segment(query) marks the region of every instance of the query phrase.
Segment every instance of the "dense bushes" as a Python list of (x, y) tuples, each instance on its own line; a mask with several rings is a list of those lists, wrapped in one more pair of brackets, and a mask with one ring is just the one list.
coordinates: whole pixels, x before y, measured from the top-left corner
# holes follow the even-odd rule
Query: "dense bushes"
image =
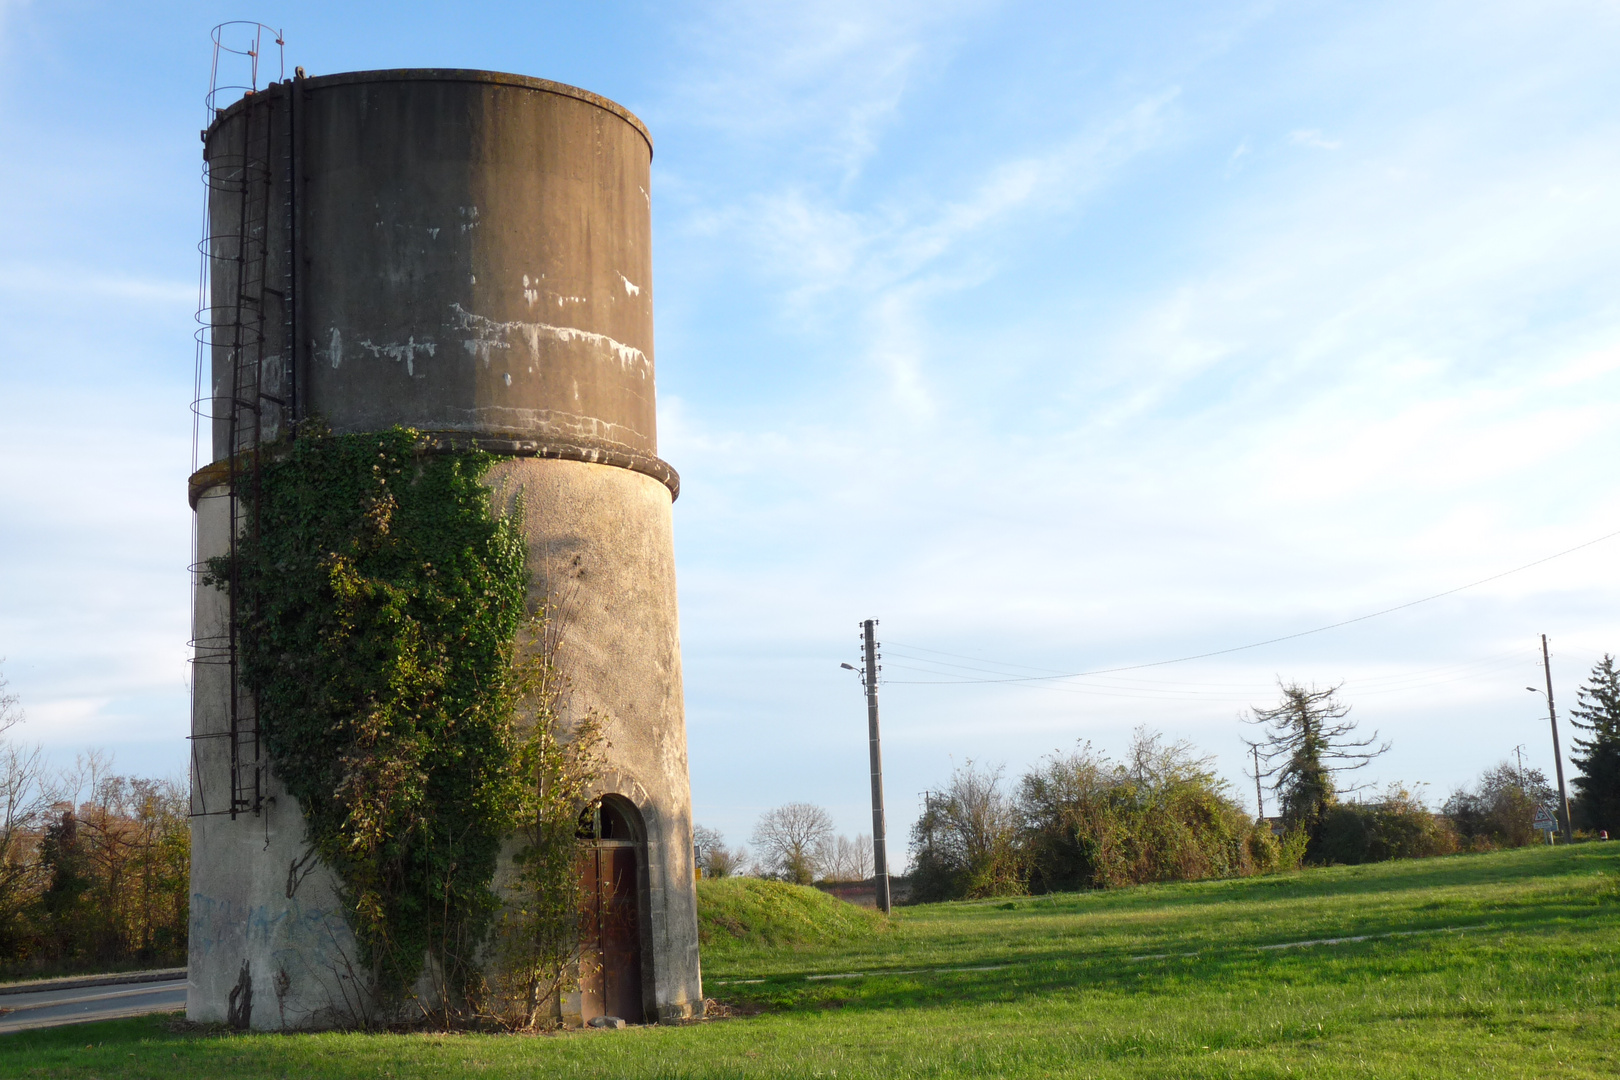
[(1474, 850), (1524, 846), (1540, 838), (1533, 825), (1537, 806), (1556, 806), (1557, 794), (1540, 769), (1520, 769), (1506, 761), (1485, 772), (1471, 788), (1460, 788), (1452, 792), (1442, 811), (1456, 829), (1462, 847)]
[(1338, 791), (1323, 788), (1306, 813), (1258, 824), (1232, 797), (1207, 758), (1185, 742), (1167, 743), (1160, 735), (1138, 728), (1126, 760), (1116, 763), (1087, 744), (1041, 761), (1008, 790), (1001, 771), (968, 763), (955, 771), (944, 792), (929, 793), (923, 815), (912, 828), (912, 897), (919, 902), (1269, 873), (1305, 864), (1348, 864), (1432, 856), (1533, 842), (1534, 808), (1552, 797), (1538, 770), (1517, 770), (1506, 764), (1487, 771), (1473, 788), (1455, 791), (1440, 815), (1430, 811), (1413, 791), (1396, 783), (1371, 800), (1342, 802)]
[(1086, 745), (1067, 755), (1055, 755), (1021, 779), (1019, 805), (1031, 887), (1037, 891), (1102, 887), (1149, 882), (1228, 876), (1250, 870), (1246, 838), (1255, 829), (1250, 816), (1225, 795), (1225, 786), (1187, 743), (1164, 744), (1160, 736), (1138, 730), (1127, 764), (1113, 764)]
[(912, 830), (913, 869), (910, 876), (915, 900), (1004, 895), (1259, 873), (1298, 866), (1304, 843), (1296, 836), (1282, 842), (1228, 796), (1225, 784), (1188, 743), (1166, 744), (1161, 736), (1139, 728), (1126, 763), (1115, 763), (1086, 744), (1067, 754), (1055, 754), (1022, 776), (1013, 795), (1003, 792), (1001, 772), (968, 764), (955, 772), (946, 791), (930, 795), (924, 813)]
[(1403, 787), (1393, 786), (1379, 800), (1362, 803), (1331, 803), (1323, 809), (1313, 861), (1328, 864), (1355, 864), (1401, 858), (1420, 858), (1453, 853), (1459, 849), (1458, 833), (1451, 821), (1428, 811), (1417, 797)]

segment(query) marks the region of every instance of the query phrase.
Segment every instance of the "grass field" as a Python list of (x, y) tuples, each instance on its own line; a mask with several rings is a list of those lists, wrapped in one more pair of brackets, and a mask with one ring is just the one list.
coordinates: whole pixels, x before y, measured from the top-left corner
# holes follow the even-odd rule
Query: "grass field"
[(706, 993), (723, 1001), (765, 1008), (757, 1015), (685, 1026), (530, 1037), (419, 1035), (200, 1036), (168, 1033), (162, 1019), (117, 1022), (8, 1037), (0, 1045), (0, 1077), (432, 1077), (997, 1077), (1614, 1077), (1620, 1068), (1620, 842), (1320, 870), (1272, 877), (906, 909), (884, 927), (865, 920), (793, 934), (763, 932), (748, 919), (815, 917), (762, 912), (760, 898), (710, 897), (724, 917), (708, 922), (712, 945), (705, 950)]

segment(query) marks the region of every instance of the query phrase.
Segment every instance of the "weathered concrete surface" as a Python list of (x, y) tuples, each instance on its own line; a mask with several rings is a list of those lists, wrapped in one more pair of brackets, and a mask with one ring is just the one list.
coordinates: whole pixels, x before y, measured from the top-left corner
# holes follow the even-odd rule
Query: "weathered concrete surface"
[[(649, 176), (652, 147), (640, 122), (604, 98), (542, 80), (486, 72), (408, 70), (352, 73), (285, 83), (229, 109), (209, 132), (207, 154), (229, 164), (262, 143), (247, 132), (250, 109), (270, 118), (266, 173), (274, 187), (288, 171), (281, 115), (297, 111), (299, 341), (298, 390), (304, 415), (320, 416), (338, 433), (401, 424), (427, 430), (601, 441), (656, 455)], [(230, 263), (237, 198), (222, 181), (211, 198), (219, 247), (213, 293), (216, 310), (230, 304), (237, 284)], [(273, 296), (263, 327), (267, 387), (286, 388), (287, 319)], [(214, 350), (215, 397), (229, 397), (231, 352), (223, 343)], [(282, 199), (271, 198), (267, 234), (291, 236)], [(273, 249), (266, 280), (279, 284), (282, 265)], [(223, 427), (216, 422), (215, 458), (225, 454)]]
[[(611, 746), (597, 794), (619, 794), (635, 808), (646, 834), (640, 870), (645, 1013), (664, 1021), (700, 1014), (702, 1000), (691, 831), (692, 827), (677, 613), (670, 493), (661, 483), (640, 473), (608, 466), (531, 458), (500, 462), (485, 475), (501, 506), (522, 500), (534, 600), (555, 604), (561, 624), (557, 663), (571, 686), (564, 715), (572, 720), (594, 712), (605, 719), (604, 732)], [(578, 1015), (577, 1002), (563, 1010)]]
[[(308, 853), (303, 816), (296, 802), (267, 767), (260, 772), (264, 798), (261, 812), (228, 816), (230, 801), (229, 670), (217, 653), (201, 656), (193, 668), (192, 837), (187, 1016), (197, 1022), (240, 1022), (254, 1028), (321, 1027), (364, 1019), (365, 1001), (348, 966), (355, 954), (353, 937), (342, 915), (335, 876)], [(226, 551), (229, 502), (217, 486), (197, 502), (197, 539), (199, 560)], [(194, 593), (194, 623), (200, 641), (219, 641), (229, 616), (224, 592), (199, 584)]]
[[(678, 1020), (702, 1009), (671, 527), (675, 472), (657, 458), (650, 237), (650, 141), (641, 123), (619, 106), (574, 88), (508, 74), (434, 70), (353, 73), (280, 84), (226, 110), (204, 139), (216, 182), (210, 202), (215, 324), (229, 314), (242, 281), (270, 286), (251, 306), (250, 330), (213, 333), (214, 459), (192, 479), (201, 558), (224, 551), (229, 534), (221, 462), (253, 441), (225, 423), (235, 368), (248, 355), (260, 372), (259, 439), (271, 442), (294, 420), (318, 418), (340, 433), (413, 425), (443, 446), (475, 444), (519, 458), (496, 468), (489, 479), (508, 499), (523, 492), (535, 589), (560, 603), (567, 624), (559, 661), (572, 678), (571, 709), (602, 713), (612, 746), (601, 793), (622, 795), (640, 815), (643, 984), (647, 1016)], [(263, 813), (194, 818), (190, 1017), (228, 1020), (251, 985), (251, 1027), (318, 1026), (363, 1015), (348, 968), (354, 954), (332, 874), (306, 860), (302, 814), (266, 769)], [(205, 735), (228, 727), (227, 668), (197, 664), (193, 732)], [(197, 739), (193, 783), (211, 812), (228, 804), (229, 741)], [(224, 597), (198, 584), (198, 641), (222, 641)], [(266, 217), (241, 227), (243, 199), (229, 181), (245, 167)]]

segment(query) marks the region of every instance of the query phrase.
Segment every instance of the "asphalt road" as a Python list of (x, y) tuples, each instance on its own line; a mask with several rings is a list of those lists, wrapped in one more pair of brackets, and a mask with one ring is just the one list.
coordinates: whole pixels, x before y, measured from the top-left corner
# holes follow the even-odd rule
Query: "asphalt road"
[(0, 1035), (22, 1030), (128, 1017), (149, 1013), (184, 1011), (187, 981), (183, 978), (164, 981), (102, 986), (85, 986), (0, 996)]

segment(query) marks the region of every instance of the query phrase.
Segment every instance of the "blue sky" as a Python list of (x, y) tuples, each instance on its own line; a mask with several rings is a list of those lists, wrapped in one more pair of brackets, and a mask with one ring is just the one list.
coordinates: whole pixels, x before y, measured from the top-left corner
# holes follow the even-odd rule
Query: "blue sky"
[(288, 61), (315, 73), (402, 66), (497, 68), (574, 83), (620, 101), (652, 128), (661, 452), (684, 476), (675, 521), (696, 816), (741, 841), (760, 811), (793, 798), (826, 804), (847, 833), (868, 828), (863, 704), (850, 673), (858, 619), (881, 618), (890, 830), (908, 826), (921, 793), (966, 759), (1021, 767), (1080, 739), (1117, 753), (1141, 723), (1208, 748), (1244, 798), (1241, 709), (1273, 700), (1276, 678), (1343, 684), (1357, 717), (1395, 743), (1367, 779), (1426, 783), (1433, 800), (1524, 745), (1529, 760), (1552, 772), (1536, 635), (1550, 634), (1561, 705), (1604, 650), (1620, 650), (1620, 537), (1425, 605), (1322, 634), (1200, 661), (1055, 683), (950, 683), (938, 661), (1006, 671), (1092, 671), (1208, 652), (1351, 618), (1490, 576), (1620, 529), (1620, 432), (1620, 9), (1611, 3), (738, 3), (161, 5), (0, 1), (0, 656), (31, 717), (23, 733), (61, 755), (106, 745), (131, 772), (182, 774), (187, 703), (190, 412), (203, 110), (213, 23), (250, 16), (285, 28)]

